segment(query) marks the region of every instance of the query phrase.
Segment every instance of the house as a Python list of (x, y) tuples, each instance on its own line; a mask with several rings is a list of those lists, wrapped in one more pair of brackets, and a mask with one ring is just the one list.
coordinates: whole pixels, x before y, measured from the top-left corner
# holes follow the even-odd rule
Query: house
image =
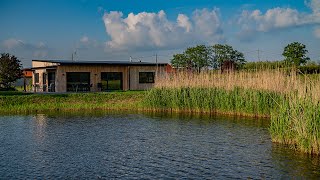
[(33, 71), (29, 68), (26, 68), (22, 69), (22, 74), (21, 78), (17, 79), (14, 83), (15, 84), (13, 84), (15, 88), (21, 87), (22, 89), (23, 87), (23, 91), (31, 91), (32, 83), (32, 73)]
[(156, 76), (160, 76), (165, 74), (170, 65), (166, 63), (135, 62), (125, 61), (78, 61), (56, 60), (32, 60), (33, 81), (34, 92), (94, 92), (118, 90), (143, 90), (151, 88), (154, 85)]

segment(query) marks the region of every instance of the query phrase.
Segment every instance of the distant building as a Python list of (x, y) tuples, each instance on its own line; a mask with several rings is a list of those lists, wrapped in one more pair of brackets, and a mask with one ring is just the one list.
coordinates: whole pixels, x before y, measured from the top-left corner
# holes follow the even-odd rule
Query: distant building
[(33, 72), (31, 68), (25, 68), (23, 69), (22, 70), (22, 77), (18, 79), (17, 80), (14, 84), (15, 88), (20, 87), (24, 90), (22, 91), (31, 91), (32, 89), (31, 90), (32, 84), (32, 72)]
[(153, 87), (156, 75), (160, 76), (165, 74), (171, 66), (166, 63), (133, 62), (125, 61), (79, 61), (47, 60), (32, 60), (33, 82), (34, 92), (97, 92), (102, 91), (125, 90), (144, 90)]

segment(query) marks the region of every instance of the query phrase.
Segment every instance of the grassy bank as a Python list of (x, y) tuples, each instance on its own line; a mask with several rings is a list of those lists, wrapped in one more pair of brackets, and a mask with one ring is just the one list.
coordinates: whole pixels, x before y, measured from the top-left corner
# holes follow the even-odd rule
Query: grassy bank
[(291, 147), (300, 151), (312, 154), (320, 154), (320, 103), (309, 97), (304, 98), (300, 98), (293, 95), (285, 101), (280, 101), (280, 103), (272, 113), (271, 116), (271, 120), (270, 131), (273, 142), (281, 143), (290, 145)]
[(249, 116), (270, 117), (271, 119), (270, 131), (273, 142), (287, 144), (294, 148), (307, 153), (320, 154), (320, 75), (306, 76), (298, 75), (294, 72), (289, 73), (278, 70), (268, 71), (240, 72), (227, 74), (213, 73), (205, 73), (197, 74), (183, 73), (162, 77), (158, 77), (154, 88), (147, 92), (143, 91), (112, 92), (104, 93), (84, 93), (50, 94), (0, 93), (0, 113), (18, 113), (57, 111), (102, 110), (106, 109), (129, 110), (177, 111), (184, 112), (214, 112), (226, 114)]
[(293, 71), (290, 73), (277, 70), (268, 70), (270, 71), (240, 72), (227, 74), (211, 73), (194, 74), (186, 73), (177, 74), (170, 76), (162, 77), (157, 80), (156, 88), (151, 90), (146, 97), (145, 104), (155, 109), (172, 110), (176, 111), (219, 112), (238, 115), (261, 116), (267, 116), (271, 117), (270, 131), (273, 142), (287, 144), (294, 148), (307, 153), (320, 154), (320, 75), (311, 77), (300, 75)]
[(141, 91), (129, 91), (127, 92), (119, 92), (97, 93), (79, 93), (57, 94), (27, 94), (19, 92), (15, 93), (16, 92), (7, 93), (9, 92), (0, 92), (0, 113), (13, 113), (17, 112), (21, 113), (30, 112), (35, 112), (58, 111), (56, 110), (63, 111), (90, 110), (95, 109), (137, 109), (142, 108), (141, 100), (143, 99), (145, 92)]
[(269, 117), (273, 108), (277, 105), (274, 103), (281, 101), (283, 97), (277, 93), (264, 91), (248, 90), (240, 88), (235, 88), (231, 90), (226, 90), (219, 88), (195, 88), (197, 87), (189, 88), (181, 87), (183, 88), (155, 88), (149, 91), (144, 101), (144, 102), (147, 107), (151, 107), (155, 110), (164, 110), (196, 112), (216, 112), (228, 114), (250, 116)]

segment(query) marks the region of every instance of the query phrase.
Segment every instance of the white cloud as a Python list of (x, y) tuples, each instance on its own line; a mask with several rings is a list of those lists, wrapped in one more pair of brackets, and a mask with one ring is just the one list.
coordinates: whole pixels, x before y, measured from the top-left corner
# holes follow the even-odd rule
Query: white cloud
[(305, 0), (305, 4), (311, 8), (313, 12), (313, 14), (318, 14), (319, 16), (320, 12), (320, 1), (318, 0), (313, 0), (307, 1)]
[(204, 37), (209, 37), (217, 35), (221, 35), (221, 24), (218, 13), (219, 10), (217, 9), (210, 11), (207, 9), (204, 9), (200, 10), (196, 10), (193, 14), (193, 20), (196, 28), (195, 29), (195, 33), (204, 33)]
[(206, 9), (194, 11), (191, 18), (183, 14), (179, 14), (176, 21), (170, 21), (162, 10), (157, 13), (142, 12), (137, 14), (130, 13), (127, 17), (123, 18), (123, 13), (117, 11), (105, 12), (103, 19), (107, 33), (111, 40), (106, 42), (106, 48), (114, 50), (129, 49), (129, 50), (138, 49), (156, 49), (177, 48), (183, 46), (187, 46), (191, 44), (206, 43), (213, 43), (223, 40), (223, 32), (222, 32), (218, 9), (210, 10)]
[(178, 26), (179, 26), (185, 29), (187, 31), (185, 32), (190, 32), (192, 29), (192, 25), (190, 21), (189, 22), (189, 17), (183, 14), (179, 14), (177, 18), (177, 22)]
[(246, 34), (246, 32), (267, 32), (272, 30), (285, 28), (296, 27), (306, 25), (315, 25), (320, 24), (320, 0), (312, 0), (305, 3), (312, 9), (312, 13), (302, 13), (295, 9), (287, 8), (281, 8), (279, 7), (268, 10), (264, 13), (259, 10), (249, 11), (243, 11), (238, 21), (241, 26), (242, 30), (241, 34)]

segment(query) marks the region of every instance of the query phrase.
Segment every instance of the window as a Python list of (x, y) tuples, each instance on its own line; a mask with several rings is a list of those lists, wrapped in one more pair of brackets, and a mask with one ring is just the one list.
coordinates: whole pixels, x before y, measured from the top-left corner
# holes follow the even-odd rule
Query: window
[(101, 89), (102, 91), (117, 90), (122, 90), (122, 72), (102, 72), (101, 75)]
[(90, 72), (67, 72), (67, 91), (70, 92), (83, 92), (90, 91)]
[(34, 75), (34, 79), (35, 83), (39, 83), (39, 73), (35, 73)]
[(139, 72), (139, 83), (154, 83), (155, 72)]

